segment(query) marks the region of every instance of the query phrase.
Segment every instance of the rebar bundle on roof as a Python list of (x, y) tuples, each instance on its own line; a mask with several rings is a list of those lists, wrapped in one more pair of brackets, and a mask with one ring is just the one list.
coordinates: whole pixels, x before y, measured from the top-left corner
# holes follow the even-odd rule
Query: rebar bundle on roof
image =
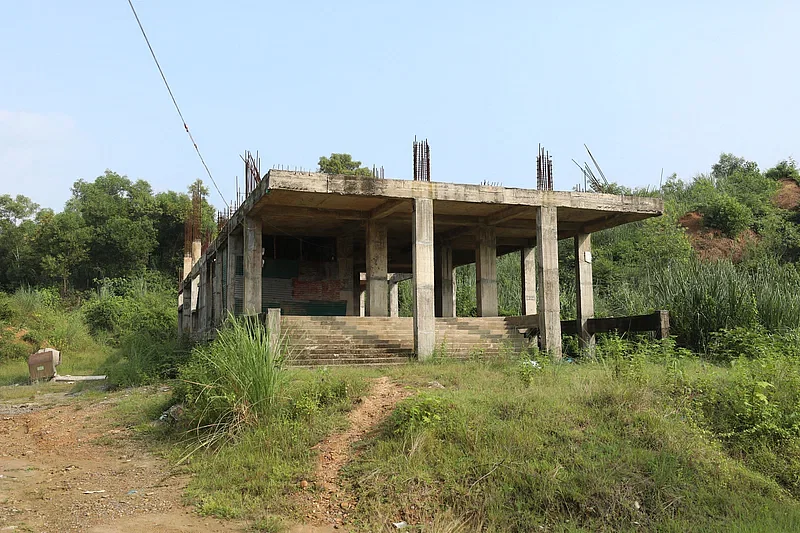
[(537, 158), (537, 190), (553, 190), (553, 182), (552, 159), (548, 152), (540, 145), (539, 146)]
[(427, 140), (423, 141), (417, 141), (416, 136), (413, 145), (413, 164), (414, 166), (413, 179), (419, 181), (431, 181), (430, 168), (430, 148)]

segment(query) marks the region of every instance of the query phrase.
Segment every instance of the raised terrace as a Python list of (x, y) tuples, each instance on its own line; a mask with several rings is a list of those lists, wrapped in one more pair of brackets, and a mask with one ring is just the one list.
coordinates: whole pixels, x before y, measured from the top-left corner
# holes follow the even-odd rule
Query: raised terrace
[[(201, 336), (214, 330), (229, 311), (239, 314), (257, 314), (280, 308), (286, 326), (292, 326), (291, 316), (308, 316), (392, 317), (397, 315), (397, 280), (412, 277), (414, 319), (407, 323), (398, 318), (398, 329), (410, 326), (410, 335), (400, 335), (408, 344), (394, 347), (398, 354), (412, 352), (421, 359), (430, 356), (438, 344), (453, 340), (440, 338), (448, 326), (455, 328), (454, 267), (476, 262), (478, 318), (498, 317), (496, 256), (521, 250), (522, 272), (522, 308), (512, 332), (523, 326), (537, 331), (541, 347), (557, 357), (561, 354), (561, 328), (558, 287), (558, 240), (572, 238), (576, 246), (577, 333), (586, 345), (594, 341), (588, 322), (593, 316), (591, 233), (630, 222), (661, 215), (663, 206), (660, 198), (510, 188), (494, 186), (374, 178), (271, 170), (265, 175), (201, 256), (198, 245), (186, 259), (179, 308), (183, 332)], [(314, 352), (342, 354), (343, 350), (314, 343), (305, 345), (304, 358), (316, 360)], [(320, 320), (320, 332), (341, 322)], [(301, 329), (306, 333), (314, 330), (314, 322), (304, 321)], [(364, 323), (372, 334), (367, 340), (381, 346), (375, 331)], [(474, 336), (474, 348), (481, 349), (480, 337)], [(331, 343), (341, 341), (343, 336), (330, 335)], [(486, 335), (487, 348), (496, 337)], [(437, 318), (450, 319), (437, 325)], [(510, 338), (514, 347), (520, 339)], [(477, 329), (475, 318), (468, 322)]]

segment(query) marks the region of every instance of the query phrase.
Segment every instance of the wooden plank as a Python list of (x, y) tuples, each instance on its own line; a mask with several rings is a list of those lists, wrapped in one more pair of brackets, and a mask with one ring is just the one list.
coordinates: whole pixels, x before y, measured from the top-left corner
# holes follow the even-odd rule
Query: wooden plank
[(589, 331), (593, 333), (601, 333), (615, 331), (620, 333), (633, 332), (643, 332), (647, 331), (664, 332), (664, 322), (666, 319), (666, 328), (668, 332), (668, 311), (658, 311), (648, 315), (639, 315), (623, 317), (597, 318), (590, 319), (588, 325)]
[[(636, 332), (644, 332), (653, 331), (658, 339), (669, 337), (669, 312), (665, 310), (659, 310), (651, 314), (620, 317), (598, 318), (589, 318), (588, 323), (588, 328), (591, 333), (605, 333), (615, 331), (621, 334)], [(506, 322), (510, 325), (522, 328), (527, 328), (538, 332), (539, 326), (539, 315), (534, 315), (506, 317)], [(562, 335), (577, 335), (578, 331), (576, 320), (561, 320)]]

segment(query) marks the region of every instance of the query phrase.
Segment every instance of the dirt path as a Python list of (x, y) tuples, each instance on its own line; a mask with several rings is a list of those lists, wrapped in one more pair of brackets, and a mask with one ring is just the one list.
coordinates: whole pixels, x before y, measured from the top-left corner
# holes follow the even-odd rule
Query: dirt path
[(348, 428), (343, 432), (331, 435), (315, 447), (320, 452), (314, 482), (316, 486), (308, 485), (308, 491), (303, 493), (305, 506), (308, 510), (306, 517), (311, 523), (291, 529), (290, 533), (321, 533), (338, 530), (347, 524), (349, 511), (357, 503), (339, 485), (338, 481), (340, 469), (352, 458), (352, 444), (362, 439), (390, 414), (398, 402), (411, 394), (399, 385), (390, 381), (387, 376), (376, 379), (367, 397), (362, 398), (359, 405), (348, 414)]
[(23, 407), (4, 404), (0, 410), (0, 531), (77, 532), (111, 532), (156, 531), (163, 533), (202, 531), (217, 533), (242, 530), (240, 525), (201, 517), (182, 504), (181, 498), (187, 479), (172, 472), (167, 462), (144, 451), (142, 446), (129, 437), (128, 430), (114, 426), (106, 413), (119, 400), (111, 398), (94, 403), (78, 402), (65, 396), (59, 404), (44, 406), (27, 403)]

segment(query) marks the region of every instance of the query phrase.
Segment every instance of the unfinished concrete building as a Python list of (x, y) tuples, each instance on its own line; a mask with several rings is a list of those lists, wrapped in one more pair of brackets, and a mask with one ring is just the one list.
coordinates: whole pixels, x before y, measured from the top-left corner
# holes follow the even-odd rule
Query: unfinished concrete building
[[(395, 361), (412, 354), (423, 360), (439, 349), (462, 356), (524, 346), (523, 331), (534, 332), (542, 349), (559, 358), (561, 354), (562, 324), (560, 314), (558, 240), (573, 239), (576, 255), (575, 281), (578, 316), (573, 329), (587, 346), (593, 342), (593, 330), (589, 325), (594, 313), (592, 273), (591, 234), (600, 230), (662, 214), (663, 204), (660, 198), (516, 188), (271, 170), (257, 183), (206, 250), (188, 263), (178, 299), (181, 331), (194, 336), (210, 335), (228, 314), (265, 315), (272, 309), (273, 326), (290, 336), (301, 362), (316, 363)], [(497, 256), (521, 251), (522, 283), (522, 309), (517, 317), (498, 317)], [(454, 267), (476, 263), (477, 317), (456, 317)], [(397, 316), (397, 281), (410, 277), (413, 288), (413, 318)]]

